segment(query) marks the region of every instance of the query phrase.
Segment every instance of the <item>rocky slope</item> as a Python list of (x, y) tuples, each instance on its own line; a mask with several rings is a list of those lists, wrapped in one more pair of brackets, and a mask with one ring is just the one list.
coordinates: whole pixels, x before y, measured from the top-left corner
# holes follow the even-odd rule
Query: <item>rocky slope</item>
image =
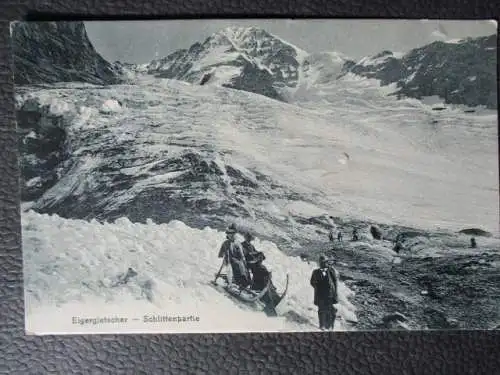
[(87, 36), (83, 22), (14, 22), (11, 28), (14, 63), (14, 75), (16, 84), (28, 84), (49, 83), (67, 81), (76, 81), (102, 85), (116, 83), (121, 80), (111, 64), (101, 57), (95, 50)]
[[(476, 236), (477, 248), (470, 248), (470, 235), (445, 231), (421, 230), (395, 225), (380, 225), (369, 221), (351, 220), (339, 217), (318, 216), (299, 220), (314, 226), (324, 234), (324, 241), (312, 242), (304, 246), (305, 251), (294, 253), (309, 262), (316, 261), (320, 254), (327, 254), (332, 258), (341, 278), (355, 293), (353, 302), (358, 312), (357, 329), (395, 329), (399, 330), (420, 329), (497, 329), (500, 323), (500, 298), (498, 294), (498, 286), (500, 263), (500, 239), (477, 229), (465, 229), (482, 235)], [(327, 232), (332, 221), (344, 237), (343, 243), (335, 241), (327, 245)], [(402, 248), (398, 253), (394, 251), (394, 242), (398, 236), (401, 240)], [(354, 228), (359, 232), (359, 241), (352, 241), (350, 237)], [(383, 235), (380, 239), (375, 239), (371, 231), (372, 226)]]
[[(134, 221), (144, 222), (148, 217), (158, 223), (177, 219), (196, 227), (213, 226), (224, 228), (228, 219), (245, 218), (257, 215), (262, 220), (267, 216), (265, 207), (259, 207), (264, 199), (286, 199), (287, 194), (294, 194), (281, 184), (258, 170), (240, 164), (231, 157), (233, 147), (225, 145), (224, 134), (233, 124), (206, 135), (206, 127), (217, 113), (230, 104), (228, 89), (213, 93), (207, 100), (206, 94), (176, 81), (154, 80), (150, 82), (142, 85), (140, 90), (134, 90), (134, 85), (117, 85), (109, 89), (90, 87), (85, 90), (72, 84), (60, 84), (47, 90), (18, 89), (18, 115), (21, 137), (22, 201), (33, 201), (33, 208), (40, 212), (56, 213), (64, 217), (109, 220), (124, 216)], [(261, 117), (259, 110), (270, 114), (276, 101), (239, 91), (234, 103), (242, 107), (242, 115), (258, 133), (266, 130), (260, 128)], [(200, 98), (205, 98), (206, 105), (200, 107)]]
[(410, 97), (420, 99), (424, 97), (437, 95), (446, 103), (461, 104), (472, 106), (482, 105), (491, 108), (497, 108), (497, 42), (495, 34), (490, 36), (445, 42), (435, 42), (420, 48), (414, 49), (402, 56), (388, 51), (384, 51), (372, 57), (363, 59), (357, 63), (352, 61), (347, 62), (343, 69), (342, 75), (350, 72), (364, 77), (379, 79), (382, 85), (395, 84), (396, 88), (393, 94), (399, 97)]

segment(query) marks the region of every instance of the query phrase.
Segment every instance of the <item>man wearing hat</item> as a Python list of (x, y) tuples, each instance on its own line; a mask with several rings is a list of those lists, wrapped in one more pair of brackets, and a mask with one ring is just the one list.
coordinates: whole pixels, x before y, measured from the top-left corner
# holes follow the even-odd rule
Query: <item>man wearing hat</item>
[(240, 244), (236, 242), (235, 237), (237, 231), (235, 225), (231, 224), (226, 231), (226, 236), (227, 238), (222, 245), (219, 252), (218, 257), (223, 258), (223, 264), (225, 265), (230, 264), (232, 269), (233, 277), (232, 282), (244, 288), (250, 284), (250, 277), (246, 262), (245, 256)]
[(257, 261), (257, 259), (260, 259), (261, 261), (265, 260), (265, 256), (264, 256), (263, 252), (257, 251), (252, 242), (254, 238), (253, 234), (252, 233), (248, 231), (244, 233), (244, 240), (241, 244), (245, 257), (248, 263), (252, 262), (253, 263)]
[(327, 259), (325, 255), (321, 255), (319, 258), (319, 268), (314, 270), (311, 277), (310, 283), (314, 290), (314, 303), (318, 308), (319, 326), (321, 330), (333, 329), (336, 315), (336, 310), (334, 304), (338, 303), (338, 275), (336, 270), (332, 266), (328, 265)]
[(250, 268), (252, 275), (252, 290), (262, 291), (267, 286), (269, 291), (260, 299), (265, 305), (264, 312), (269, 316), (276, 316), (277, 314), (275, 309), (276, 305), (281, 299), (272, 281), (271, 273), (263, 263), (266, 258), (263, 252), (257, 251), (252, 243), (251, 243), (254, 238), (253, 234), (249, 232), (244, 233), (245, 241), (241, 243), (247, 262), (249, 268)]
[(262, 263), (265, 259), (263, 252), (257, 251), (252, 243), (254, 237), (251, 232), (248, 231), (244, 233), (245, 240), (241, 244), (246, 261), (249, 268), (252, 273), (254, 284), (256, 289), (261, 290), (268, 282), (263, 282), (262, 288), (258, 287), (262, 284), (260, 279), (258, 276), (262, 273), (260, 267)]

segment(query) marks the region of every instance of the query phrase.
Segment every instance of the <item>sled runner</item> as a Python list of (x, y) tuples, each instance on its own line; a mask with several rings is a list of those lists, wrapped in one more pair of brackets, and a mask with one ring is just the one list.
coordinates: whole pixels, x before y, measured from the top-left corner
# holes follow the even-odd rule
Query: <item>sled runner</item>
[(289, 276), (287, 273), (286, 277), (286, 281), (285, 288), (283, 292), (278, 299), (274, 301), (275, 305), (274, 307), (278, 306), (279, 304), (283, 299), (286, 296), (288, 288), (289, 282)]
[(261, 300), (264, 295), (268, 292), (269, 288), (269, 282), (264, 289), (260, 291), (256, 291), (249, 288), (242, 288), (234, 284), (227, 283), (227, 275), (219, 275), (218, 279), (224, 280), (217, 282), (217, 279), (212, 281), (208, 284), (213, 287), (219, 292), (224, 294), (231, 299), (236, 302), (244, 303), (240, 307), (246, 306), (253, 310), (261, 310), (266, 306)]
[(267, 284), (263, 289), (259, 291), (253, 290), (248, 287), (246, 288), (242, 288), (236, 284), (232, 284), (227, 282), (227, 275), (219, 275), (219, 278), (225, 280), (223, 285), (218, 284), (216, 280), (212, 283), (217, 286), (221, 286), (225, 291), (238, 299), (244, 302), (249, 303), (257, 302), (268, 292), (270, 284), (269, 280)]
[[(270, 278), (269, 278), (265, 287), (261, 290), (254, 290), (248, 287), (243, 289), (235, 284), (228, 283), (227, 275), (219, 273), (211, 283), (216, 289), (225, 293), (236, 300), (252, 306), (256, 308), (261, 309), (269, 316), (277, 316), (275, 308), (279, 305), (286, 295), (289, 283), (289, 275), (286, 276), (286, 283), (284, 291), (279, 296), (276, 292), (273, 286)], [(223, 282), (217, 282), (220, 278)]]
[(267, 316), (274, 317), (278, 316), (276, 309), (287, 293), (289, 280), (289, 276), (287, 273), (286, 280), (286, 285), (284, 291), (280, 296), (276, 291), (275, 286), (271, 284), (267, 293), (262, 297), (261, 301), (264, 305), (264, 311)]

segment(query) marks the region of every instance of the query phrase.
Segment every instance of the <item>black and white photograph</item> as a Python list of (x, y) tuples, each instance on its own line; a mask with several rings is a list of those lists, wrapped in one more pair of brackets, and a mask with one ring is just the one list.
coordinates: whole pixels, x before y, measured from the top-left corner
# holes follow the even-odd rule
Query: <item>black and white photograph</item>
[(11, 31), (20, 175), (25, 328), (28, 335), (70, 334), (197, 333), (500, 329), (500, 251), (497, 44), (497, 21), (490, 20), (261, 19), (11, 22)]

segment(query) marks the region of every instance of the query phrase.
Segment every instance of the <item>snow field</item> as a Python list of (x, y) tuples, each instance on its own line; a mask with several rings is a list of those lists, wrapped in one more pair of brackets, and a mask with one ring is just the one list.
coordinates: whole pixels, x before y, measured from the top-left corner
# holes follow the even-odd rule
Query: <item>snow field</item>
[[(216, 254), (225, 238), (225, 234), (209, 228), (201, 230), (193, 229), (178, 221), (157, 225), (151, 222), (144, 224), (132, 223), (125, 218), (119, 219), (113, 224), (64, 219), (57, 216), (41, 215), (28, 210), (22, 215), (26, 311), (28, 332), (65, 332), (70, 333), (96, 331), (95, 327), (70, 324), (70, 316), (99, 316), (110, 314), (141, 317), (146, 314), (198, 315), (201, 322), (185, 324), (149, 324), (134, 322), (124, 328), (129, 332), (226, 332), (249, 331), (300, 331), (316, 329), (317, 313), (312, 301), (314, 292), (308, 282), (314, 266), (283, 254), (272, 242), (255, 240), (254, 245), (266, 255), (266, 264), (273, 273), (273, 279), (279, 291), (283, 291), (286, 274), (291, 275), (287, 297), (278, 308), (279, 318), (267, 318), (264, 313), (254, 311), (235, 302), (209, 285), (221, 263)], [(352, 292), (341, 282), (337, 330), (349, 330), (347, 320), (356, 321), (355, 309), (348, 299)], [(308, 320), (308, 324), (299, 324), (284, 318), (290, 310)], [(138, 273), (124, 284), (118, 284), (129, 267)], [(97, 331), (111, 332), (118, 327), (97, 327)]]

